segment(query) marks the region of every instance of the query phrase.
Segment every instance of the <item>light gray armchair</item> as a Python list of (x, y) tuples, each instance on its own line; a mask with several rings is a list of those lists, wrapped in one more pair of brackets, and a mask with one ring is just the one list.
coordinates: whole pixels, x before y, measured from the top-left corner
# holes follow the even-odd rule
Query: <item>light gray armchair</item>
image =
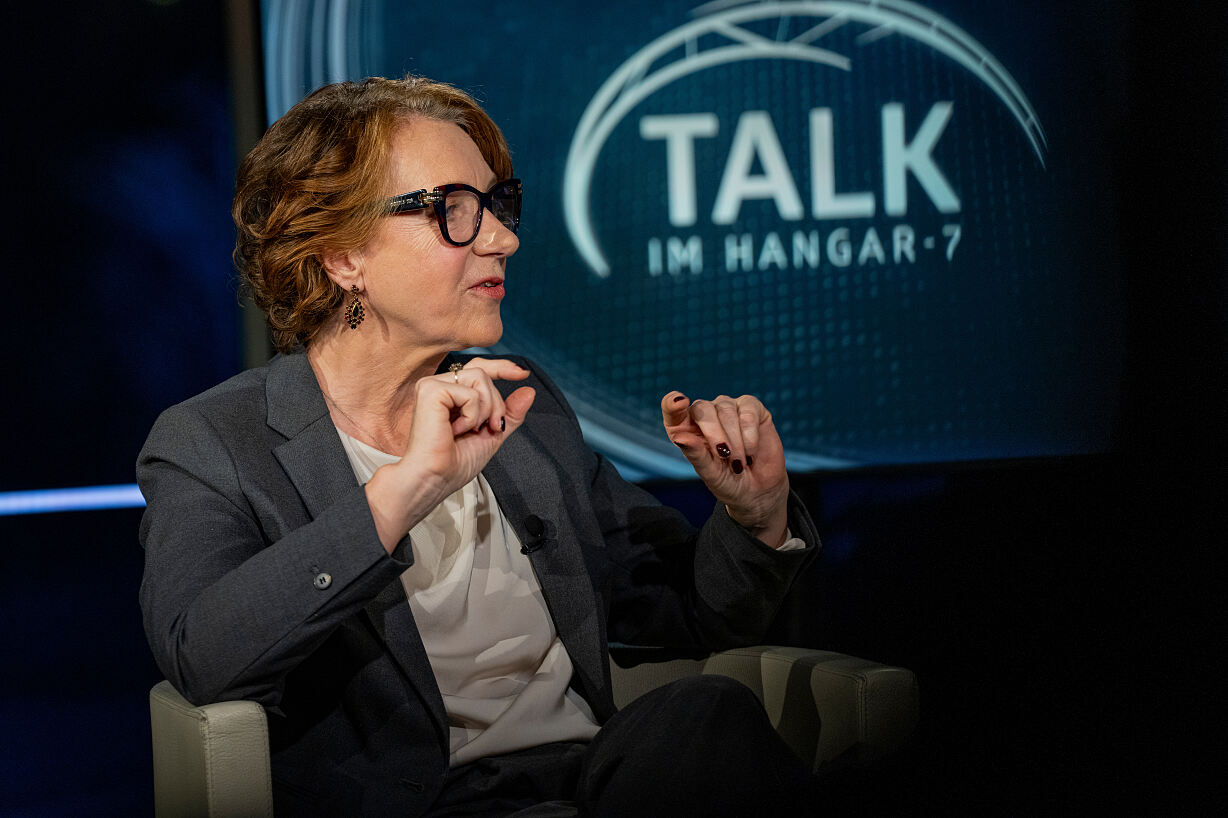
[[(758, 695), (779, 735), (817, 772), (840, 764), (866, 764), (891, 752), (906, 742), (918, 719), (917, 681), (913, 672), (833, 652), (762, 646), (724, 651), (702, 659), (663, 659), (664, 654), (652, 649), (616, 648), (611, 666), (616, 704), (621, 708), (641, 694), (680, 677), (711, 672), (742, 681)], [(236, 701), (193, 707), (165, 680), (151, 689), (150, 704), (153, 739), (155, 814), (187, 818), (191, 816), (271, 816), (273, 812), (267, 724), (262, 708), (254, 702)]]

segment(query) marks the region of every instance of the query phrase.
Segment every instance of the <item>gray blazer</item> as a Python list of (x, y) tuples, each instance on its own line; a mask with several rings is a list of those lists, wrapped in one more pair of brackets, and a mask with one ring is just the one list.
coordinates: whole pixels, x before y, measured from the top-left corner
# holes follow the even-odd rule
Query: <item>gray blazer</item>
[[(199, 703), (238, 698), (259, 701), (268, 712), (275, 794), (279, 812), (418, 815), (429, 808), (448, 769), (448, 727), (442, 699), (398, 577), (414, 560), (408, 535), (390, 557), (380, 544), (362, 487), (357, 483), (304, 353), (276, 357), (162, 413), (139, 456), (136, 475), (148, 504), (140, 530), (147, 560), (140, 594), (147, 636), (160, 669), (191, 702)], [(483, 470), (508, 521), (524, 544), (560, 637), (575, 665), (573, 685), (603, 722), (614, 712), (607, 659), (608, 642), (714, 649), (759, 641), (794, 577), (818, 550), (814, 524), (795, 497), (790, 500), (790, 528), (808, 544), (804, 551), (778, 553), (749, 536), (719, 507), (699, 533), (644, 491), (623, 481), (609, 463), (586, 447), (574, 414), (555, 385), (523, 359), (538, 395), (526, 421)]]

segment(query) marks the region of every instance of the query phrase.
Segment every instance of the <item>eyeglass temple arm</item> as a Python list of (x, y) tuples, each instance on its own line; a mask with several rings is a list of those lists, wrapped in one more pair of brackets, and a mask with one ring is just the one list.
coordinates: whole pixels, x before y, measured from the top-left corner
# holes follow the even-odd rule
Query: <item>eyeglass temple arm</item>
[(426, 208), (443, 198), (442, 194), (421, 189), (392, 197), (387, 202), (388, 212), (394, 214)]

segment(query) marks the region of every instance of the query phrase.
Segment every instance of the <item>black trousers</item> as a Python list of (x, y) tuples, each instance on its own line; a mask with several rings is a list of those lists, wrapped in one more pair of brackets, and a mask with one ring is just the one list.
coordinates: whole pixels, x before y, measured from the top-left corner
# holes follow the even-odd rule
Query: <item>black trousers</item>
[(644, 695), (610, 719), (591, 743), (558, 743), (479, 760), (452, 770), (441, 794), (428, 815), (433, 818), (468, 816), (510, 816), (540, 818), (576, 815), (625, 818), (660, 815), (739, 816), (809, 815), (817, 813), (816, 780), (775, 732), (755, 695), (741, 683), (721, 676), (698, 676), (681, 679)]

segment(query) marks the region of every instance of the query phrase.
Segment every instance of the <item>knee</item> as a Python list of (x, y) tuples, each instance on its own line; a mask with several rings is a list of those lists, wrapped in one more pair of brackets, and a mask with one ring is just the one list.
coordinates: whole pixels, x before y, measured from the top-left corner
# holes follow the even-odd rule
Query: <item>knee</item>
[(751, 721), (766, 720), (766, 715), (762, 704), (753, 691), (741, 682), (721, 675), (699, 675), (676, 680), (658, 689), (663, 706), (674, 713), (675, 717), (695, 725), (706, 724), (712, 729), (739, 729)]
[(775, 733), (759, 700), (751, 689), (734, 679), (716, 675), (701, 675), (676, 680), (649, 693), (627, 707), (598, 736), (591, 749), (583, 789), (597, 816), (658, 815), (664, 814), (722, 816), (783, 814), (764, 806), (798, 791), (808, 777), (802, 764)]
[(752, 708), (756, 710), (763, 709), (759, 699), (751, 689), (741, 682), (726, 676), (713, 674), (686, 677), (674, 681), (664, 686), (662, 690), (671, 696), (681, 698), (711, 707)]

